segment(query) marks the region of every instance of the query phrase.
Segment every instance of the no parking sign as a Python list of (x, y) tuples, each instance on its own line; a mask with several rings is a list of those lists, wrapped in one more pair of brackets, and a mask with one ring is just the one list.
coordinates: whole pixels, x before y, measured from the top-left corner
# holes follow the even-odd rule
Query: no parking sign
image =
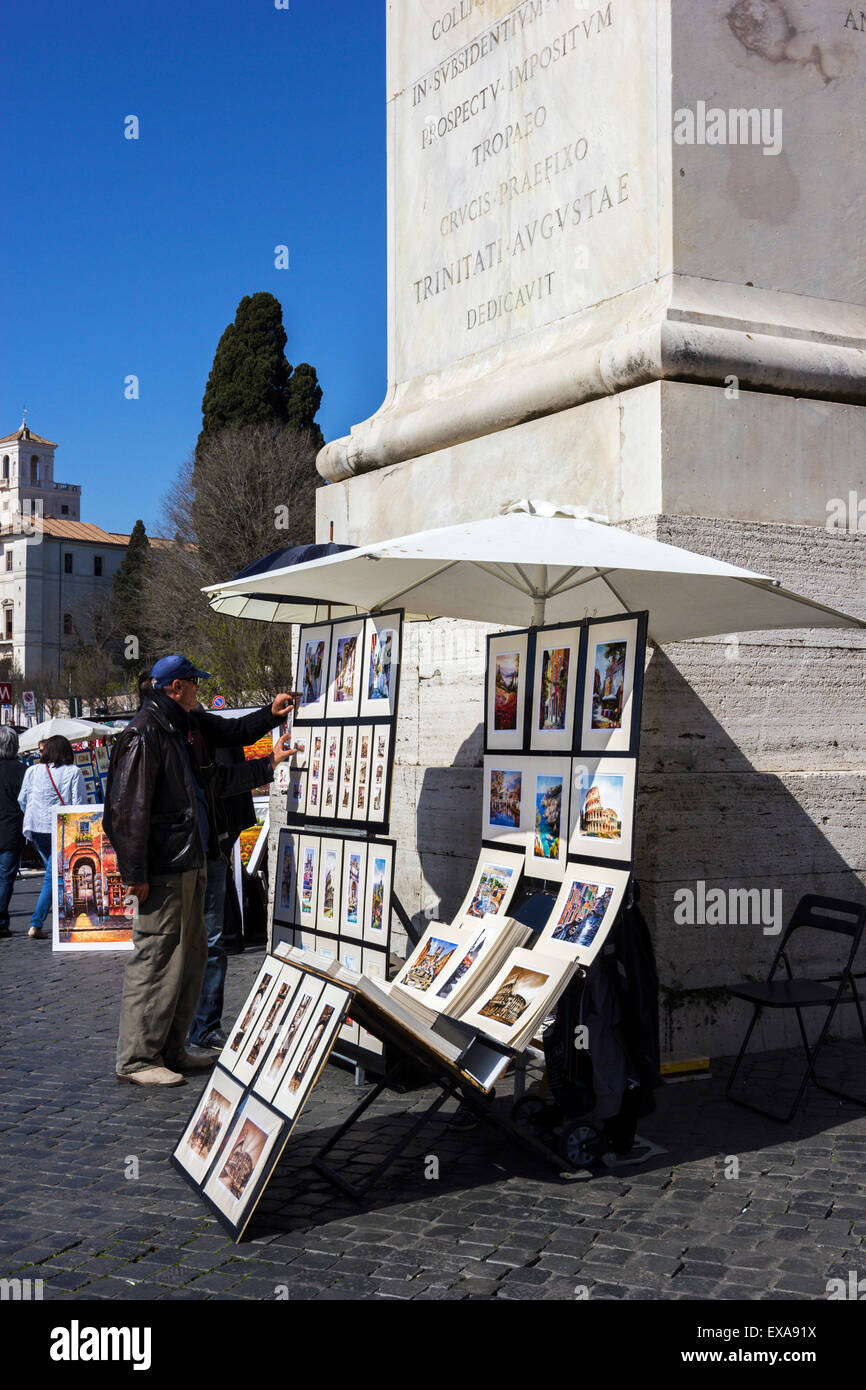
[(226, 702), (224, 697), (218, 695), (213, 697), (212, 703), (212, 707), (219, 710), (224, 709)]

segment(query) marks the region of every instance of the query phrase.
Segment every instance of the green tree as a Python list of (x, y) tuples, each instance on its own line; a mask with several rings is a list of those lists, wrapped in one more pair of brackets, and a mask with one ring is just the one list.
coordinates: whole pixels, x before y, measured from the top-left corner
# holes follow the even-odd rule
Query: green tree
[[(142, 588), (150, 551), (150, 544), (143, 521), (139, 519), (135, 524), (121, 565), (114, 577), (111, 596), (111, 627), (118, 636), (122, 644), (119, 654), (120, 660), (138, 666), (147, 660), (142, 639)], [(138, 655), (126, 656), (127, 646), (126, 638), (131, 636), (137, 639)]]
[(202, 426), (197, 445), (197, 453), (207, 439), (227, 426), (272, 425), (278, 428), (289, 423), (309, 436), (316, 453), (325, 441), (314, 419), (323, 397), (315, 369), (305, 362), (293, 369), (285, 357), (286, 336), (280, 302), (270, 293), (258, 292), (242, 299), (238, 306), (234, 322), (227, 326), (218, 344), (202, 403)]
[(325, 441), (321, 430), (315, 419), (322, 400), (322, 389), (319, 384), (315, 368), (308, 363), (300, 363), (295, 367), (289, 382), (288, 409), (288, 423), (301, 433), (308, 437), (312, 451), (317, 454), (324, 445)]

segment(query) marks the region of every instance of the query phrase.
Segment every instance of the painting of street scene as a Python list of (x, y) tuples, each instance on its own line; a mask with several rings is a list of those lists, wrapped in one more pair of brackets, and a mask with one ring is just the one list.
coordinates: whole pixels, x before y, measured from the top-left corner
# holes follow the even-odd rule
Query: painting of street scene
[(320, 700), (322, 693), (323, 671), (325, 644), (324, 640), (306, 642), (303, 669), (301, 705), (305, 706), (316, 703)]
[(127, 904), (114, 850), (103, 829), (102, 807), (87, 806), (57, 812), (55, 828), (56, 848), (54, 864), (56, 899), (55, 930), (55, 947), (132, 949), (133, 902)]
[(373, 858), (373, 876), (370, 918), (370, 930), (374, 932), (382, 932), (384, 928), (384, 897), (387, 860), (383, 858)]
[(519, 828), (521, 815), (522, 773), (518, 771), (503, 769), (493, 769), (491, 773), (489, 807), (489, 824), (511, 828)]
[(212, 1085), (203, 1104), (199, 1116), (187, 1141), (189, 1147), (196, 1156), (207, 1159), (222, 1131), (230, 1110), (230, 1101)]
[(394, 634), (393, 630), (383, 628), (382, 632), (374, 630), (371, 639), (370, 662), (368, 684), (368, 697), (372, 700), (389, 700), (390, 696), (392, 654)]
[(495, 663), (494, 730), (499, 731), (513, 731), (517, 729), (520, 655), (516, 652), (496, 655)]
[(585, 882), (576, 880), (571, 884), (565, 906), (552, 932), (553, 939), (585, 947), (591, 945), (605, 918), (613, 893), (613, 887), (605, 884)]
[(567, 648), (543, 649), (542, 658), (540, 696), (537, 727), (539, 731), (563, 731), (566, 726), (566, 715), (568, 676), (571, 651)]
[(485, 863), (482, 868), (467, 915), (481, 917), (497, 913), (502, 905), (515, 871), (513, 867)]
[(622, 725), (623, 691), (628, 641), (618, 641), (610, 643), (597, 643), (595, 649), (591, 722), (591, 728), (599, 730), (620, 729)]
[(403, 986), (424, 993), (430, 988), (453, 955), (458, 946), (456, 942), (431, 936), (418, 960), (405, 973), (400, 982)]
[(358, 639), (356, 634), (339, 638), (337, 644), (336, 664), (334, 690), (334, 702), (351, 702), (354, 697), (356, 653)]
[(560, 834), (563, 788), (563, 777), (544, 774), (537, 776), (536, 782), (534, 854), (536, 858), (558, 859), (560, 850)]
[(266, 1132), (247, 1118), (219, 1175), (219, 1181), (229, 1192), (233, 1198), (237, 1199), (241, 1197), (254, 1172), (268, 1137)]

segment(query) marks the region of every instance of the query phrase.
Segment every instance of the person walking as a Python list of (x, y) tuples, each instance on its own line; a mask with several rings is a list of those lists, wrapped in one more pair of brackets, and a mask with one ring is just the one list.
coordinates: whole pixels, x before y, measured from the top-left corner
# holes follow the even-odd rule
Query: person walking
[(44, 923), (52, 904), (52, 837), (53, 811), (55, 807), (89, 804), (89, 800), (83, 776), (74, 762), (74, 753), (70, 743), (63, 735), (53, 735), (40, 744), (40, 761), (26, 769), (17, 800), (23, 813), (23, 836), (32, 842), (45, 867), (42, 889), (32, 916), (28, 937), (36, 939), (45, 939)]
[(282, 721), (295, 699), (286, 693), (244, 719), (223, 721), (203, 711), (190, 718), (198, 702), (198, 682), (210, 676), (178, 653), (157, 661), (151, 671), (152, 689), (142, 693), (141, 708), (117, 739), (109, 768), (103, 824), (115, 851), (121, 878), (139, 905), (133, 928), (134, 949), (125, 969), (115, 1070), (118, 1080), (144, 1086), (175, 1086), (185, 1083), (180, 1070), (213, 1066), (215, 1052), (188, 1045), (187, 1038), (201, 990), (207, 955), (204, 907), (208, 859), (219, 854), (215, 800), (272, 781), (275, 766), (290, 755), (289, 739), (282, 739), (271, 756), (229, 768), (213, 761), (212, 749), (224, 743), (253, 742)]
[(24, 764), (18, 757), (18, 734), (11, 725), (0, 725), (0, 939), (11, 937), (9, 906), (19, 866), (23, 839), (22, 833), (23, 817), (18, 798), (25, 772)]

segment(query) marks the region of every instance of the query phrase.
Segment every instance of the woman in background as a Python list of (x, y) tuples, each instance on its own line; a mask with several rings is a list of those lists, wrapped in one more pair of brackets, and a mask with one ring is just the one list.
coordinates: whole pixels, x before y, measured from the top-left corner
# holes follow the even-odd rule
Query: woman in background
[(45, 874), (39, 898), (31, 918), (30, 938), (45, 939), (47, 934), (42, 928), (52, 904), (51, 837), (54, 808), (61, 805), (71, 806), (87, 804), (89, 800), (83, 776), (74, 763), (74, 755), (70, 742), (60, 734), (47, 738), (40, 746), (40, 761), (26, 770), (18, 799), (24, 814), (23, 833), (33, 844), (45, 867)]
[(19, 866), (22, 844), (22, 815), (18, 799), (25, 771), (24, 765), (18, 757), (18, 734), (11, 725), (0, 725), (0, 938), (11, 936), (9, 906)]

